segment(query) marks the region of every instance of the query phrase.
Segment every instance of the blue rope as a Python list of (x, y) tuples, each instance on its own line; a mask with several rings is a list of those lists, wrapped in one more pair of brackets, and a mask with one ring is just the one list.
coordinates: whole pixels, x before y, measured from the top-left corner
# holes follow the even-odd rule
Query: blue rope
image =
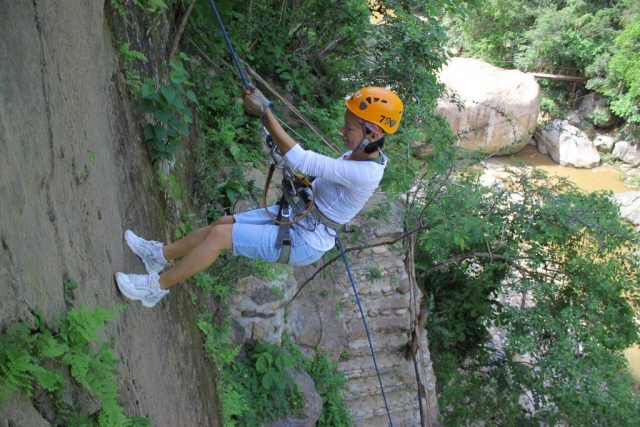
[(341, 242), (340, 238), (336, 235), (336, 241), (340, 250), (348, 273), (358, 306), (364, 325), (372, 357), (379, 382), (389, 421), (391, 427), (393, 426), (387, 401), (380, 373), (378, 367), (368, 327), (366, 322), (365, 317), (355, 284), (355, 281), (352, 275), (344, 249)]
[(243, 82), (244, 86), (247, 90), (251, 89), (240, 64), (237, 56), (234, 50), (223, 23), (221, 18), (218, 12), (213, 0), (210, 0), (210, 4), (213, 10), (227, 44), (232, 56), (240, 75)]

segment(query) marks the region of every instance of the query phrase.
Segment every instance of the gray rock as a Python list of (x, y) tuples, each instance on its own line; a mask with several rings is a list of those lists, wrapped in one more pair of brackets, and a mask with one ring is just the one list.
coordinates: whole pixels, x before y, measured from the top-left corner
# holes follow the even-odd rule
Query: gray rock
[(407, 300), (403, 297), (398, 297), (393, 299), (389, 302), (389, 304), (390, 308), (394, 310), (399, 309), (408, 308)]
[(640, 144), (634, 144), (628, 141), (620, 141), (615, 144), (615, 148), (613, 150), (613, 154), (614, 158), (618, 159), (634, 167), (640, 166)]
[(230, 336), (232, 343), (236, 345), (241, 345), (244, 341), (245, 336), (245, 332), (244, 328), (235, 318), (231, 317), (230, 324), (231, 333)]
[(437, 112), (448, 121), (453, 132), (461, 136), (457, 144), (468, 150), (481, 150), (504, 155), (518, 152), (528, 144), (536, 127), (540, 101), (540, 87), (533, 77), (519, 71), (502, 69), (472, 58), (451, 58), (439, 74), (439, 78), (446, 86), (449, 93), (455, 93), (464, 106), (461, 110), (450, 95), (438, 101)]
[(258, 289), (253, 290), (249, 293), (249, 297), (258, 305), (261, 305), (281, 300), (283, 298), (275, 292), (273, 290), (271, 287), (263, 287)]
[(599, 152), (604, 153), (611, 153), (613, 149), (614, 145), (613, 138), (607, 135), (599, 135), (593, 140), (594, 145)]
[(548, 154), (555, 162), (565, 166), (590, 169), (600, 165), (600, 156), (594, 145), (585, 132), (572, 125), (567, 120), (553, 120), (542, 127), (535, 133), (534, 138), (536, 140), (539, 151), (544, 154)]
[(0, 426), (33, 427), (49, 427), (52, 425), (44, 419), (35, 409), (29, 397), (22, 395), (15, 395), (1, 406), (0, 421)]
[(595, 126), (599, 128), (608, 128), (614, 125), (616, 118), (611, 112), (606, 102), (603, 97), (595, 93), (592, 93), (580, 99), (576, 113), (583, 120), (587, 120)]
[(387, 253), (388, 252), (388, 248), (386, 246), (382, 245), (381, 246), (377, 246), (371, 249), (374, 254), (378, 254), (378, 255)]
[(249, 318), (256, 318), (267, 319), (275, 317), (275, 313), (265, 313), (252, 310), (247, 310), (242, 313), (242, 317)]
[(630, 221), (636, 226), (640, 226), (640, 191), (633, 191), (611, 195), (612, 198), (620, 207), (621, 216)]

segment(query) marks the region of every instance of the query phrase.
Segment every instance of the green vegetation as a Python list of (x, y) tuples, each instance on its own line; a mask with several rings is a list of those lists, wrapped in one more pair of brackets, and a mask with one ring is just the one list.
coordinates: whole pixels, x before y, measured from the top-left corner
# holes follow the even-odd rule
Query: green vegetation
[(305, 370), (314, 381), (318, 394), (322, 397), (323, 405), (323, 410), (316, 425), (320, 427), (343, 427), (352, 425), (352, 421), (350, 415), (343, 402), (342, 393), (345, 389), (346, 379), (342, 374), (337, 371), (337, 363), (332, 361), (328, 358), (327, 353), (316, 349), (316, 355), (311, 359), (307, 358), (302, 355), (295, 345), (292, 344), (289, 336), (284, 336), (283, 346), (295, 357), (298, 369)]
[[(90, 309), (84, 305), (69, 312), (57, 321), (54, 329), (49, 329), (37, 307), (33, 313), (35, 318), (33, 324), (26, 321), (13, 324), (0, 336), (0, 404), (4, 402), (17, 392), (30, 396), (47, 394), (55, 409), (56, 425), (113, 426), (151, 426), (148, 419), (135, 417), (129, 418), (124, 415), (123, 409), (118, 403), (117, 383), (115, 377), (121, 373), (115, 368), (118, 361), (113, 358), (109, 341), (101, 342), (100, 332), (113, 317), (113, 312), (103, 308)], [(100, 410), (93, 414), (82, 414), (67, 398), (71, 388), (79, 386), (91, 394), (92, 398), (101, 404)], [(67, 293), (78, 285), (71, 280), (64, 283)]]
[[(575, 67), (585, 70), (585, 76), (589, 78), (586, 87), (605, 96), (614, 114), (631, 123), (638, 123), (640, 119), (638, 108), (640, 97), (638, 90), (640, 59), (638, 55), (640, 19), (640, 4), (634, 0), (623, 0), (614, 2), (599, 0), (567, 0), (557, 1), (537, 0), (531, 1), (480, 0), (468, 3), (467, 16), (473, 18), (449, 13), (446, 23), (447, 31), (452, 41), (451, 45), (459, 48), (463, 55), (477, 57), (499, 66), (519, 68), (530, 71), (541, 65), (551, 65)], [(553, 115), (559, 114), (558, 105), (566, 105), (569, 83), (540, 81), (543, 88), (543, 101), (541, 107)]]
[(366, 281), (370, 283), (381, 279), (384, 277), (382, 273), (379, 268), (375, 267), (366, 267), (363, 273)]
[(253, 426), (265, 421), (272, 421), (290, 414), (295, 414), (303, 408), (305, 403), (304, 396), (295, 382), (294, 373), (291, 369), (295, 363), (294, 358), (277, 345), (266, 343), (260, 343), (246, 348), (246, 356), (241, 360), (235, 360), (230, 364), (225, 366), (222, 379), (222, 392), (221, 401), (227, 402), (226, 409), (223, 405), (223, 426)]
[[(141, 90), (141, 101), (140, 110), (146, 113), (152, 113), (155, 119), (155, 123), (149, 123), (144, 126), (145, 142), (147, 143), (152, 160), (156, 161), (162, 158), (173, 159), (177, 149), (182, 143), (181, 136), (186, 136), (190, 134), (187, 124), (193, 122), (191, 109), (184, 102), (184, 97), (197, 105), (197, 100), (193, 91), (185, 88), (194, 85), (189, 80), (189, 74), (180, 60), (173, 60), (169, 63), (172, 69), (169, 73), (169, 85), (161, 85), (157, 79), (146, 78)], [(188, 61), (188, 57), (181, 52), (181, 59)]]
[[(381, 186), (405, 208), (404, 232), (414, 232), (417, 274), (431, 311), (428, 328), (443, 418), (447, 425), (540, 425), (580, 424), (590, 419), (595, 424), (634, 425), (640, 412), (638, 400), (630, 394), (621, 351), (639, 340), (633, 316), (638, 309), (638, 264), (630, 255), (638, 249), (638, 237), (618, 220), (617, 209), (604, 194), (583, 195), (567, 182), (553, 180), (535, 171), (518, 172), (503, 193), (483, 188), (469, 167), (483, 158), (457, 151), (448, 125), (433, 112), (442, 88), (436, 81), (436, 71), (446, 60), (445, 45), (461, 46), (464, 54), (480, 57), (498, 65), (527, 68), (542, 63), (586, 68), (590, 87), (608, 97), (614, 112), (633, 124), (637, 110), (637, 2), (629, 1), (469, 1), (292, 1), (261, 0), (249, 2), (216, 2), (239, 56), (306, 115), (326, 136), (341, 128), (344, 96), (365, 84), (389, 86), (406, 101), (402, 129), (386, 142), (385, 153), (392, 159)], [(195, 103), (202, 142), (190, 151), (198, 171), (192, 200), (209, 223), (229, 211), (243, 196), (257, 200), (260, 192), (247, 176), (249, 167), (259, 167), (265, 159), (260, 124), (246, 116), (239, 101), (239, 80), (218, 27), (206, 1), (198, 1), (187, 26), (182, 46), (192, 59), (178, 69), (171, 63), (173, 77), (156, 76), (143, 87), (144, 111), (154, 114), (154, 123), (144, 128), (152, 158), (171, 157), (188, 131), (191, 114), (181, 109), (185, 97)], [(198, 325), (205, 336), (205, 349), (220, 370), (219, 391), (225, 425), (250, 425), (300, 410), (300, 396), (291, 385), (293, 368), (309, 371), (326, 403), (320, 425), (350, 425), (350, 421), (339, 394), (345, 380), (320, 352), (312, 361), (301, 358), (292, 344), (281, 348), (263, 343), (242, 349), (231, 346), (229, 325), (204, 313)], [(224, 257), (195, 279), (200, 294), (213, 295), (224, 306), (232, 292), (231, 284), (247, 273), (266, 274), (273, 266)], [(308, 148), (332, 154), (317, 136), (282, 110), (278, 110), (294, 136)], [(566, 105), (566, 89), (558, 84), (546, 84), (542, 108), (558, 115)], [(498, 327), (506, 334), (502, 348), (488, 346), (487, 327)], [(435, 146), (427, 162), (410, 155), (415, 142)], [(173, 85), (175, 77), (181, 85), (193, 82), (194, 99)], [(382, 205), (369, 215), (379, 221), (390, 211)], [(518, 296), (521, 306), (501, 303), (504, 296)], [(187, 233), (191, 226), (185, 219), (176, 232)], [(371, 10), (379, 14), (379, 23), (370, 22)], [(380, 273), (373, 269), (365, 273), (372, 279)], [(527, 396), (529, 406), (521, 405), (521, 396)], [(164, 183), (174, 189), (168, 176)]]
[[(155, 14), (159, 13), (167, 9), (168, 7), (164, 1), (160, 0), (132, 0), (133, 5), (139, 8), (143, 11)], [(111, 3), (114, 8), (127, 23), (128, 21), (127, 10), (128, 6), (126, 4), (128, 0), (111, 0)]]
[(144, 62), (148, 61), (147, 57), (140, 52), (130, 49), (130, 43), (127, 42), (122, 44), (118, 51), (119, 56), (123, 59), (124, 65), (125, 82), (131, 95), (137, 95), (141, 92), (142, 84), (140, 75), (135, 65), (135, 60), (139, 60)]
[(638, 106), (640, 102), (640, 54), (638, 48), (640, 44), (640, 14), (634, 21), (629, 23), (615, 40), (616, 51), (609, 62), (609, 73), (605, 83), (600, 87), (602, 92), (612, 98), (611, 111), (633, 123), (640, 123), (640, 111)]
[[(640, 422), (640, 400), (632, 395), (623, 350), (638, 342), (638, 326), (635, 321), (638, 304), (639, 265), (632, 252), (638, 250), (638, 235), (618, 218), (618, 209), (604, 193), (584, 194), (564, 180), (554, 180), (535, 170), (514, 174), (514, 183), (503, 193), (477, 187), (477, 175), (463, 174), (438, 193), (431, 193), (432, 202), (424, 212), (423, 224), (430, 232), (418, 235), (417, 271), (430, 305), (429, 329), (430, 348), (441, 391), (439, 404), (450, 409), (442, 414), (449, 425), (464, 425), (471, 421), (483, 420), (494, 425), (578, 425), (589, 419), (593, 424), (634, 425)], [(498, 328), (505, 333), (502, 347), (491, 346), (487, 337), (489, 325)]]
[(241, 349), (239, 346), (233, 347), (230, 338), (230, 323), (214, 324), (211, 313), (201, 315), (198, 322), (198, 326), (205, 336), (205, 342), (204, 346), (208, 356), (217, 366), (222, 367), (228, 365), (233, 364), (235, 358), (239, 353)]

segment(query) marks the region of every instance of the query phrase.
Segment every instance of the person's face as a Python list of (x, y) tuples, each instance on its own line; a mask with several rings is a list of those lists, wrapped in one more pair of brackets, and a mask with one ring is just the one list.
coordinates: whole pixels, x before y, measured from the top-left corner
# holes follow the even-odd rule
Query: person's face
[(347, 108), (344, 115), (344, 124), (341, 130), (343, 136), (343, 140), (345, 147), (349, 150), (353, 150), (358, 147), (364, 138), (363, 131), (363, 127), (356, 116)]

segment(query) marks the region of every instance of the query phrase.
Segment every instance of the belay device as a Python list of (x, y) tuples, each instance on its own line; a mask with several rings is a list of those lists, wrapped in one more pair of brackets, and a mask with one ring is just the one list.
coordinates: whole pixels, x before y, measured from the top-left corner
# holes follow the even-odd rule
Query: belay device
[[(278, 240), (284, 250), (290, 251), (290, 244), (289, 227), (298, 222), (311, 213), (314, 219), (335, 230), (342, 226), (323, 216), (318, 209), (314, 210), (312, 182), (304, 183), (304, 177), (297, 176), (286, 163), (278, 151), (269, 133), (265, 127), (267, 134), (266, 143), (270, 150), (271, 164), (263, 195), (263, 204), (270, 218), (280, 225)], [(377, 374), (389, 421), (391, 427), (393, 425), (381, 377), (378, 367), (369, 330), (355, 284), (342, 243), (336, 232), (336, 242), (341, 252), (364, 325), (375, 369)], [(279, 203), (280, 207), (278, 217), (274, 219), (267, 209), (266, 198), (268, 187), (276, 167), (281, 169), (283, 173), (283, 194)], [(212, 8), (244, 85), (247, 90), (251, 90), (251, 86), (249, 85), (217, 9), (213, 0), (209, 0)], [(307, 188), (310, 192), (307, 198)], [(287, 252), (286, 256), (288, 261), (289, 254)], [(283, 258), (282, 253), (278, 262)]]

